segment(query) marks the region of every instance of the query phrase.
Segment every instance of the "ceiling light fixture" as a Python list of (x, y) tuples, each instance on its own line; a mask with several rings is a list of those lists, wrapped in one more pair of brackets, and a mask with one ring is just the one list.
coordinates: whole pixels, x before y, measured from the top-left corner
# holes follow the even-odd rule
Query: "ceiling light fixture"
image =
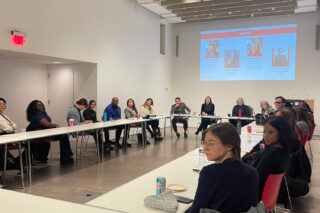
[(201, 0), (184, 0), (183, 3), (192, 3), (201, 2)]

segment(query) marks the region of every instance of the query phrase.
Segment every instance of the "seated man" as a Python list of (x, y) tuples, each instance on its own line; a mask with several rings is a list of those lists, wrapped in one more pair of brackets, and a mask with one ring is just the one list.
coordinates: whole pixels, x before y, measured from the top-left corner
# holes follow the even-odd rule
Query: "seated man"
[[(186, 139), (187, 135), (188, 121), (188, 117), (184, 116), (175, 116), (172, 120), (172, 125), (173, 129), (179, 139), (180, 135), (180, 134), (177, 130), (177, 123), (183, 123), (184, 131), (184, 136)], [(187, 114), (186, 111), (187, 111), (189, 115), (191, 111), (185, 104), (186, 103), (181, 103), (181, 99), (180, 97), (176, 97), (175, 100), (175, 104), (172, 105), (171, 110), (171, 114)]]
[[(105, 108), (104, 113), (108, 114), (107, 115), (107, 121), (116, 120), (122, 119), (121, 118), (121, 109), (118, 105), (119, 100), (118, 99), (117, 97), (113, 97), (112, 100), (111, 104), (110, 104)], [(121, 136), (122, 130), (125, 127), (123, 125), (112, 127), (116, 129), (116, 144), (117, 148), (122, 148), (122, 147), (119, 142)], [(104, 130), (106, 143), (108, 148), (112, 149), (111, 146), (111, 142), (109, 138), (109, 128), (105, 128)], [(132, 146), (130, 145), (132, 144), (127, 144), (128, 147)]]
[[(88, 104), (87, 100), (84, 98), (80, 98), (76, 103), (69, 111), (67, 115), (67, 121), (68, 125), (70, 125), (69, 120), (72, 119), (73, 119), (73, 125), (78, 125), (92, 123), (92, 121), (90, 120), (84, 120), (84, 119), (81, 114), (81, 111), (87, 108)], [(71, 135), (74, 137), (76, 137), (76, 135), (74, 134)]]
[[(88, 103), (86, 99), (84, 98), (80, 98), (76, 103), (69, 111), (66, 119), (69, 126), (70, 124), (69, 120), (72, 119), (73, 119), (73, 125), (78, 125), (92, 123), (92, 121), (90, 120), (84, 120), (82, 116), (81, 115), (81, 110), (84, 110), (88, 105)], [(71, 136), (75, 138), (77, 136), (76, 133), (72, 133)]]
[(92, 123), (92, 121), (90, 120), (84, 120), (81, 114), (81, 110), (84, 110), (88, 105), (88, 103), (86, 99), (84, 98), (80, 98), (76, 103), (69, 111), (67, 115), (67, 119), (68, 125), (70, 125), (69, 120), (72, 119), (73, 119), (73, 125), (77, 125), (84, 124)]
[[(234, 106), (232, 112), (232, 116), (239, 117), (252, 117), (252, 112), (249, 106), (245, 105), (244, 102), (243, 98), (238, 98), (237, 101), (237, 105)], [(241, 120), (241, 126), (244, 126), (252, 122), (252, 121)], [(235, 126), (237, 125), (237, 120), (233, 119), (230, 119), (229, 122)]]
[(276, 110), (282, 108), (289, 107), (287, 108), (292, 108), (292, 106), (285, 98), (281, 96), (277, 96), (275, 99), (275, 102), (274, 102)]

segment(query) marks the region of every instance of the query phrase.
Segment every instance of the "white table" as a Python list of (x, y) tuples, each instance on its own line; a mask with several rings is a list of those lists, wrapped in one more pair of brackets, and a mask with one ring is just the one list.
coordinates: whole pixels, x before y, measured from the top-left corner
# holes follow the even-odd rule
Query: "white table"
[[(28, 151), (27, 153), (28, 165), (29, 180), (30, 186), (32, 181), (31, 168), (30, 140), (42, 138), (46, 138), (58, 135), (69, 134), (88, 131), (92, 130), (96, 131), (96, 135), (100, 129), (109, 128), (121, 125), (125, 125), (125, 131), (127, 130), (127, 126), (134, 123), (142, 123), (142, 127), (145, 128), (145, 123), (150, 119), (135, 119), (131, 120), (127, 119), (125, 120), (118, 120), (106, 122), (100, 122), (88, 124), (84, 124), (71, 127), (63, 127), (34, 131), (17, 133), (13, 134), (3, 135), (0, 136), (0, 145), (5, 145), (5, 155), (7, 152), (7, 144), (12, 143), (18, 143), (19, 147), (19, 152), (21, 153), (21, 142), (27, 142)], [(23, 170), (21, 170), (22, 182), (22, 186), (24, 187), (23, 175)], [(103, 145), (101, 155), (101, 160), (103, 160)], [(20, 164), (22, 164), (22, 156), (20, 153)], [(145, 138), (143, 137), (144, 141), (142, 146), (145, 146)], [(100, 154), (99, 150), (99, 146), (97, 146), (98, 150), (98, 155)], [(100, 156), (98, 156), (99, 161), (100, 163)], [(5, 171), (4, 176), (5, 178)]]
[(120, 211), (115, 211), (108, 209), (94, 207), (86, 205), (79, 204), (47, 198), (18, 192), (8, 190), (0, 189), (0, 198), (1, 202), (0, 206), (1, 212), (10, 213), (24, 212), (41, 213), (60, 213), (58, 212), (65, 213), (63, 212), (72, 213), (74, 212), (79, 213), (114, 213)]
[[(171, 123), (172, 118), (175, 117), (185, 117), (197, 119), (208, 118), (206, 119), (218, 120), (222, 121), (224, 119), (230, 120), (229, 119), (237, 120), (237, 122), (241, 122), (241, 120), (250, 121), (255, 121), (255, 118), (251, 117), (243, 117), (229, 116), (225, 116), (207, 115), (204, 116), (202, 115), (181, 114), (168, 114), (166, 115), (159, 115), (154, 119), (158, 119), (165, 118), (164, 127), (164, 137), (165, 135), (166, 123), (166, 119), (169, 118)], [(172, 135), (172, 125), (171, 127), (171, 137)]]
[[(144, 206), (144, 198), (149, 195), (154, 195), (156, 191), (156, 179), (158, 176), (162, 176), (166, 178), (168, 184), (181, 184), (187, 187), (187, 191), (175, 194), (190, 198), (194, 198), (198, 182), (199, 173), (192, 170), (199, 165), (206, 165), (212, 162), (208, 162), (204, 153), (200, 153), (198, 148), (166, 164), (129, 182), (95, 199), (86, 204), (102, 207), (120, 210), (126, 212), (137, 212), (141, 213), (154, 212), (160, 212), (158, 211)], [(247, 149), (251, 148), (255, 145), (263, 138), (262, 134), (255, 132), (259, 128), (252, 124), (252, 129), (255, 133), (247, 134), (247, 127), (242, 127), (241, 142), (241, 149)], [(191, 205), (187, 205), (179, 203), (179, 207), (178, 212), (183, 212)]]
[[(123, 185), (91, 201), (86, 204), (101, 207), (115, 209), (126, 212), (137, 212), (141, 213), (148, 212), (160, 212), (149, 208), (144, 205), (144, 198), (149, 195), (156, 195), (156, 179), (158, 176), (162, 176), (166, 177), (167, 184), (181, 184), (187, 187), (187, 191), (175, 194), (191, 198), (194, 198), (198, 182), (199, 173), (192, 171), (193, 167), (199, 163), (198, 158), (192, 155), (185, 155), (170, 162)], [(179, 208), (178, 212), (183, 212), (187, 207), (187, 205), (179, 203)]]

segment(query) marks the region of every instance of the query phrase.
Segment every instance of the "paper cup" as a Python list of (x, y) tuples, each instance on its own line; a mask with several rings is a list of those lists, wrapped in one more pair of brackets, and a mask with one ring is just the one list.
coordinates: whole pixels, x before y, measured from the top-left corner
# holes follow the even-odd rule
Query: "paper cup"
[(69, 119), (69, 126), (72, 127), (73, 127), (74, 123), (74, 119)]

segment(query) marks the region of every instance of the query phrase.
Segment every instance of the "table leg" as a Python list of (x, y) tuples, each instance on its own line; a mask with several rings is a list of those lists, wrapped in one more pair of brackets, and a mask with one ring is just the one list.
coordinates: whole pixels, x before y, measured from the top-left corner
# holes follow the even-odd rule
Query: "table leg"
[(173, 136), (173, 131), (172, 122), (172, 118), (170, 116), (170, 122), (171, 126), (170, 124), (171, 128), (171, 139)]
[[(100, 163), (101, 162), (100, 159), (100, 143), (98, 135), (98, 130), (97, 128), (95, 132), (97, 141), (95, 142), (97, 142), (96, 147), (97, 145), (97, 152), (98, 162)], [(101, 152), (101, 156), (103, 156), (103, 141), (101, 141), (102, 147), (101, 145), (102, 151)]]
[(165, 116), (164, 123), (164, 139), (166, 135), (166, 120), (167, 118)]
[(146, 124), (147, 126), (146, 122), (142, 122), (142, 140), (143, 148), (145, 148), (146, 144)]
[(33, 185), (32, 184), (32, 180), (31, 169), (32, 164), (31, 166), (31, 154), (30, 145), (30, 141), (27, 141), (27, 145), (28, 149), (27, 147), (28, 151), (28, 163), (29, 167), (28, 165), (29, 173), (29, 186)]
[(124, 134), (123, 138), (124, 136), (123, 141), (123, 146), (125, 150), (127, 147), (127, 143), (128, 131), (127, 127), (128, 129), (128, 125), (124, 125), (124, 132), (123, 136)]
[(7, 148), (8, 144), (5, 144), (4, 155), (4, 163), (2, 175), (3, 179), (3, 187), (5, 185), (6, 177), (6, 173), (7, 159)]
[(80, 145), (80, 161), (82, 157), (82, 147), (85, 135), (85, 133), (86, 132), (82, 131)]
[(19, 142), (18, 144), (19, 150), (19, 154), (20, 166), (21, 176), (22, 186), (24, 189), (24, 171), (22, 157), (21, 142)]
[(76, 161), (78, 158), (78, 144), (79, 134), (77, 131), (76, 136)]

